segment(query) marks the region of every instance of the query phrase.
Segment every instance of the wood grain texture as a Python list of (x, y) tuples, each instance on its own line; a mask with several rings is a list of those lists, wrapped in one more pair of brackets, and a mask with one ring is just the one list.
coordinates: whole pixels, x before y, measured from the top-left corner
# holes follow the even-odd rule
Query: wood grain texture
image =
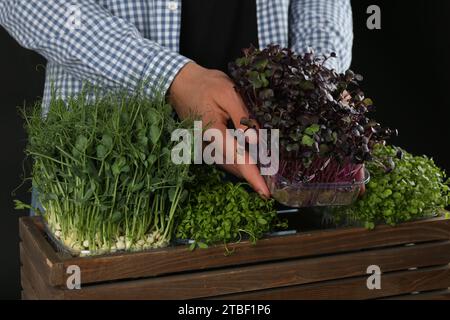
[(65, 279), (63, 269), (63, 263), (43, 235), (42, 230), (40, 230), (37, 223), (39, 221), (37, 218), (25, 217), (20, 219), (19, 228), (19, 234), (21, 239), (22, 248), (27, 250), (27, 258), (34, 262), (34, 266), (38, 271), (43, 279), (52, 286), (60, 285), (65, 283)]
[[(450, 287), (450, 276), (448, 267), (438, 267), (450, 263), (450, 220), (439, 218), (408, 223), (395, 228), (383, 226), (373, 231), (357, 228), (309, 232), (289, 236), (264, 239), (255, 246), (247, 242), (229, 245), (236, 253), (225, 257), (223, 245), (203, 250), (189, 251), (186, 246), (175, 247), (142, 252), (83, 258), (69, 258), (58, 255), (43, 235), (42, 224), (35, 218), (26, 217), (20, 221), (22, 271), (23, 275), (24, 297), (33, 297), (33, 292), (25, 288), (33, 287), (35, 298), (44, 299), (185, 299), (218, 297), (223, 298), (254, 299), (367, 299), (405, 295), (410, 298), (410, 292), (443, 289)], [(370, 291), (366, 289), (367, 267), (376, 264), (384, 271), (382, 291)], [(70, 265), (78, 265), (81, 269), (82, 290), (64, 290), (67, 275), (64, 270)], [(411, 268), (419, 270), (405, 271)]]
[(27, 277), (26, 273), (24, 271), (22, 267), (21, 269), (20, 275), (21, 277), (22, 297), (22, 300), (37, 300), (38, 296), (35, 291)]
[[(382, 275), (381, 286), (381, 290), (369, 290), (366, 285), (367, 277), (360, 277), (342, 280), (337, 280), (309, 285), (298, 286), (238, 294), (219, 297), (216, 299), (233, 300), (298, 300), (357, 300), (376, 299), (385, 297), (396, 296), (408, 293), (433, 290), (446, 288), (450, 286), (450, 268), (446, 266), (409, 271), (394, 272)], [(400, 297), (396, 297), (395, 299), (400, 299)]]
[[(189, 251), (185, 246), (148, 251), (147, 252), (118, 254), (114, 255), (63, 260), (63, 267), (64, 271), (69, 265), (78, 265), (82, 270), (84, 284), (114, 280), (140, 278), (158, 276), (189, 271), (197, 271), (256, 263), (271, 262), (280, 260), (349, 252), (362, 249), (379, 248), (410, 243), (417, 243), (450, 239), (450, 220), (434, 219), (405, 224), (395, 228), (383, 226), (373, 231), (358, 228), (311, 232), (290, 236), (264, 239), (253, 245), (248, 242), (230, 245), (230, 249), (236, 250), (231, 256), (225, 256), (224, 246), (217, 246), (204, 250)], [(54, 277), (52, 284), (61, 285), (65, 283), (65, 278)]]
[(302, 259), (235, 268), (162, 277), (151, 279), (131, 281), (86, 287), (78, 292), (72, 292), (77, 298), (126, 299), (187, 299), (202, 298), (220, 295), (298, 285), (352, 277), (366, 275), (367, 267), (376, 264), (385, 272), (404, 270), (415, 267), (442, 265), (450, 263), (450, 241), (418, 245), (414, 246), (383, 249), (315, 258)]
[(450, 300), (450, 289), (445, 289), (447, 290), (442, 290), (427, 292), (422, 293), (405, 295), (401, 296), (393, 297), (385, 299), (386, 300), (446, 300), (444, 301)]
[(64, 296), (64, 290), (54, 287), (49, 284), (48, 279), (36, 266), (34, 260), (30, 258), (32, 255), (22, 243), (20, 245), (20, 255), (22, 266), (22, 271), (32, 288), (33, 288), (37, 298), (40, 300), (53, 300), (62, 299)]

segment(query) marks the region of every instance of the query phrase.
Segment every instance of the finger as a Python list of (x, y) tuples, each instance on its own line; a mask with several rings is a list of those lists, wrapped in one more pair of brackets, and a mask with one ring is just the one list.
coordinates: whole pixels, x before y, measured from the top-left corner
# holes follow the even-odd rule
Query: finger
[(265, 181), (263, 177), (261, 176), (259, 168), (255, 165), (236, 165), (240, 167), (238, 169), (244, 178), (257, 193), (262, 197), (268, 199), (272, 196)]
[[(364, 182), (365, 176), (365, 171), (364, 166), (362, 166), (358, 173), (356, 177), (356, 181), (359, 182)], [(360, 196), (364, 195), (365, 191), (366, 191), (366, 187), (364, 183), (362, 183), (360, 189)]]
[(226, 170), (226, 171), (240, 178), (245, 179), (255, 192), (257, 192), (262, 198), (269, 199), (271, 196), (271, 194), (264, 179), (261, 175), (259, 170), (257, 166), (248, 164), (244, 165), (240, 164), (229, 165), (231, 164), (225, 164), (220, 166)]
[(254, 157), (258, 156), (252, 154), (245, 150), (244, 158), (245, 164), (238, 163), (236, 166), (240, 173), (244, 178), (252, 187), (255, 191), (259, 193), (262, 197), (269, 198), (270, 196), (270, 192), (264, 179), (261, 175), (260, 171), (256, 164)]
[[(216, 150), (223, 161), (224, 165), (221, 165), (224, 169), (238, 177), (245, 179), (256, 192), (265, 198), (270, 198), (270, 192), (256, 164), (256, 162), (248, 152), (244, 150), (240, 150), (244, 152), (243, 156), (244, 164), (240, 164), (236, 163), (238, 156), (238, 152), (234, 137), (231, 136), (224, 124), (220, 123), (215, 123), (214, 128), (220, 130), (225, 138), (221, 149)], [(232, 155), (235, 163), (231, 164), (226, 164), (227, 155)]]
[(234, 165), (220, 164), (221, 165), (217, 165), (222, 168), (229, 173), (238, 178), (243, 179), (243, 177), (238, 168)]
[[(250, 117), (248, 110), (240, 95), (232, 87), (232, 91), (224, 93), (224, 95), (219, 98), (217, 102), (221, 108), (228, 114), (235, 128), (242, 131), (243, 134), (246, 134), (245, 142), (252, 144), (257, 144), (257, 132), (254, 128), (250, 128), (246, 125), (241, 123), (241, 119), (249, 119)], [(260, 127), (255, 120), (256, 129)]]
[(248, 128), (247, 126), (241, 124), (241, 119), (248, 119), (250, 116), (248, 110), (239, 94), (233, 88), (231, 93), (227, 94), (224, 98), (221, 105), (228, 113), (236, 129), (240, 129), (244, 130)]

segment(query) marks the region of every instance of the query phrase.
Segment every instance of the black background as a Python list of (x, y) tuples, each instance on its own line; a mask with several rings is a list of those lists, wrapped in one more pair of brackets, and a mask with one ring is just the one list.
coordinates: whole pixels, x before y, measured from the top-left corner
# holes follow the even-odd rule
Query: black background
[[(450, 0), (418, 0), (414, 1), (398, 0), (372, 1), (362, 0), (352, 0), (355, 23), (355, 41), (353, 69), (366, 77), (363, 86), (367, 95), (372, 97), (378, 107), (376, 118), (384, 124), (400, 130), (400, 136), (393, 141), (416, 154), (426, 154), (432, 156), (438, 164), (450, 172), (450, 160), (447, 156), (449, 133), (448, 124), (450, 113), (450, 37)], [(44, 61), (40, 56), (19, 47), (0, 27), (0, 135), (1, 141), (0, 158), (1, 162), (0, 189), (0, 299), (14, 299), (20, 296), (17, 219), (21, 213), (13, 210), (13, 198), (29, 201), (27, 184), (18, 191), (16, 195), (10, 194), (20, 184), (22, 177), (23, 152), (26, 142), (22, 121), (17, 112), (17, 106), (32, 103), (42, 95), (44, 79)], [(366, 8), (372, 4), (380, 5), (382, 12), (382, 30), (368, 30), (366, 26)]]

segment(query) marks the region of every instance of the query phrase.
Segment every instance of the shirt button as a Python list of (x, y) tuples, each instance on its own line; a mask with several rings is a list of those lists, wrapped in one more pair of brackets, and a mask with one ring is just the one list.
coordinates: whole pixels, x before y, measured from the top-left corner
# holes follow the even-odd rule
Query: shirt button
[(170, 11), (174, 11), (178, 10), (178, 3), (174, 1), (170, 1), (169, 3), (168, 1), (168, 6), (167, 6)]

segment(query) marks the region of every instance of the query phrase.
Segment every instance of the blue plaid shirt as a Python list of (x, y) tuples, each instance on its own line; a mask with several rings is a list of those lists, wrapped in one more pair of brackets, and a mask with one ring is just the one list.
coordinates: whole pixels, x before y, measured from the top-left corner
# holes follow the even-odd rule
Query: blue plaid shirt
[[(45, 57), (48, 61), (46, 72), (46, 83), (44, 95), (44, 105), (48, 103), (53, 88), (63, 98), (73, 95), (80, 91), (85, 81), (107, 89), (119, 88), (133, 90), (145, 80), (145, 89), (149, 95), (154, 94), (156, 88), (164, 93), (167, 91), (172, 81), (179, 71), (190, 60), (178, 53), (179, 47), (181, 11), (181, 0), (0, 0), (0, 23), (22, 46), (36, 51)], [(318, 53), (328, 54), (335, 51), (339, 58), (330, 62), (330, 66), (341, 72), (349, 67), (351, 60), (351, 51), (353, 38), (350, 0), (257, 0), (258, 31), (259, 43), (262, 48), (270, 44), (278, 44), (284, 47), (290, 46), (298, 53), (304, 52), (312, 48)]]

